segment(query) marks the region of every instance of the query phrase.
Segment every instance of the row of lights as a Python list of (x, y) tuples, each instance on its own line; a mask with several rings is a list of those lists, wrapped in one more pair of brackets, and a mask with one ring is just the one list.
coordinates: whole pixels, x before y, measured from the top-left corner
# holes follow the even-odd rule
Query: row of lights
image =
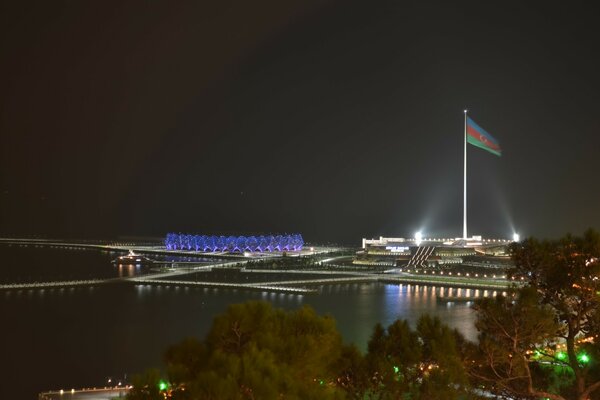
[[(427, 238), (424, 239), (421, 231), (419, 231), (415, 233), (414, 238), (415, 243), (416, 243), (418, 247), (422, 241), (448, 241), (453, 239), (435, 239), (431, 238), (427, 239)], [(489, 239), (487, 240), (483, 240), (483, 242), (509, 242), (509, 240), (503, 239)], [(517, 233), (513, 233), (513, 236), (512, 241), (515, 242), (519, 242), (520, 240), (520, 235)]]
[[(591, 360), (590, 356), (584, 352), (580, 352), (580, 353), (576, 355), (577, 359), (580, 363), (585, 364), (589, 363)], [(559, 360), (564, 362), (568, 360), (568, 356), (566, 352), (563, 351), (559, 351), (555, 353), (555, 358)], [(542, 355), (539, 351), (535, 351), (535, 357), (541, 357)], [(529, 351), (528, 353), (529, 355), (533, 352)]]
[[(404, 272), (409, 272), (429, 274), (427, 270), (422, 270), (422, 272), (419, 271), (421, 270), (416, 270), (416, 269), (413, 271), (409, 269)], [(491, 277), (495, 279), (497, 278), (506, 279), (506, 275), (496, 276), (498, 275), (493, 274)], [(468, 273), (463, 274), (466, 278), (472, 276)], [(459, 272), (455, 274), (457, 275), (455, 276), (461, 276), (463, 275)], [(485, 278), (489, 278), (487, 274), (483, 274), (484, 279)], [(444, 275), (444, 271), (440, 271), (439, 273), (440, 275)], [(454, 274), (452, 272), (448, 272), (448, 275), (451, 276)], [(474, 277), (480, 277), (480, 275), (478, 274), (474, 274)], [(436, 271), (431, 271), (431, 274), (436, 274)], [(403, 272), (401, 268), (399, 272)], [(524, 280), (523, 276), (520, 280)], [(514, 276), (512, 279), (514, 280)]]

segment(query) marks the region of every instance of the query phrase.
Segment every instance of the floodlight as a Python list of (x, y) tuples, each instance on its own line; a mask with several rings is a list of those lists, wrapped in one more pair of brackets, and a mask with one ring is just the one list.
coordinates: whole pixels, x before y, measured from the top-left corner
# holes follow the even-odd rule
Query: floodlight
[(422, 233), (423, 232), (419, 231), (415, 233), (415, 237), (414, 238), (417, 245), (418, 246), (419, 246), (422, 240)]

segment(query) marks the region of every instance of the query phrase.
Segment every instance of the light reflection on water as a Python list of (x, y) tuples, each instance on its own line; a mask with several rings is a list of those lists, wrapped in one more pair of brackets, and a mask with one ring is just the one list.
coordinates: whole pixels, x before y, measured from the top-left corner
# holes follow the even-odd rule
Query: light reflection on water
[[(496, 296), (496, 291), (485, 291), (457, 288), (434, 287), (418, 285), (367, 283), (353, 283), (322, 286), (318, 288), (320, 294), (312, 295), (266, 292), (255, 292), (236, 289), (198, 288), (167, 286), (137, 285), (135, 290), (139, 299), (153, 299), (171, 295), (182, 296), (178, 301), (184, 302), (191, 301), (187, 296), (200, 297), (207, 302), (225, 306), (229, 304), (250, 300), (261, 300), (270, 302), (277, 307), (292, 309), (305, 304), (313, 307), (318, 313), (332, 315), (336, 320), (338, 327), (347, 341), (355, 343), (364, 350), (374, 326), (378, 322), (385, 326), (397, 319), (406, 319), (414, 327), (422, 314), (435, 315), (452, 328), (457, 328), (468, 340), (477, 341), (477, 334), (474, 328), (474, 317), (471, 307), (472, 299), (484, 296)], [(440, 301), (439, 298), (451, 298), (456, 301)]]
[[(89, 287), (7, 291), (0, 295), (0, 313), (3, 317), (5, 329), (0, 330), (0, 349), (6, 362), (0, 368), (0, 372), (6, 381), (15, 382), (9, 387), (0, 387), (0, 398), (22, 397), (33, 398), (42, 389), (100, 385), (103, 377), (125, 372), (132, 373), (140, 371), (149, 366), (161, 366), (163, 353), (167, 346), (190, 336), (203, 337), (207, 332), (215, 316), (224, 311), (229, 304), (253, 300), (263, 300), (286, 309), (293, 309), (306, 304), (312, 306), (321, 315), (328, 314), (333, 316), (346, 341), (355, 343), (364, 350), (375, 324), (389, 325), (397, 318), (407, 319), (413, 327), (422, 314), (427, 313), (437, 316), (445, 323), (463, 333), (469, 340), (476, 340), (477, 336), (473, 326), (474, 315), (467, 301), (445, 302), (436, 298), (493, 296), (495, 291), (376, 283), (351, 283), (317, 287), (320, 294), (291, 294), (225, 289), (176, 286), (165, 287), (146, 285), (103, 285)], [(27, 388), (30, 392), (17, 394), (7, 391), (13, 388)], [(22, 348), (30, 348), (36, 356), (23, 357)], [(123, 276), (129, 276), (130, 266), (123, 266)]]
[[(453, 296), (459, 297), (465, 294), (454, 289), (437, 288), (419, 285), (365, 284), (358, 290), (351, 289), (342, 294), (343, 298), (338, 302), (343, 306), (332, 308), (332, 313), (338, 321), (338, 325), (346, 338), (354, 342), (364, 349), (372, 331), (374, 324), (378, 322), (385, 326), (390, 324), (397, 319), (405, 319), (414, 327), (420, 316), (426, 313), (438, 317), (452, 328), (456, 328), (469, 340), (476, 340), (477, 336), (473, 326), (474, 316), (469, 304), (465, 302), (444, 302), (436, 300), (438, 296), (446, 297)], [(309, 301), (318, 311), (328, 301), (317, 299)]]

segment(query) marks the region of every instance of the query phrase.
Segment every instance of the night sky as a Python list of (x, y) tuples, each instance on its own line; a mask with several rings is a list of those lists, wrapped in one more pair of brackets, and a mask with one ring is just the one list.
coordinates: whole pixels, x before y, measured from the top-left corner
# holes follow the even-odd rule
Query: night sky
[(567, 232), (580, 233), (588, 227), (600, 228), (600, 94), (599, 29), (597, 14), (582, 2), (453, 2), (239, 1), (204, 2), (6, 1), (0, 6), (0, 121), (1, 155), (0, 234), (5, 236), (86, 237), (161, 236), (167, 232), (244, 234), (300, 232), (307, 241), (359, 244), (362, 237), (409, 236), (421, 228), (425, 235), (462, 235), (463, 109), (501, 143), (502, 158), (469, 146), (469, 231), (487, 236), (510, 237), (515, 229), (523, 236), (557, 237)]

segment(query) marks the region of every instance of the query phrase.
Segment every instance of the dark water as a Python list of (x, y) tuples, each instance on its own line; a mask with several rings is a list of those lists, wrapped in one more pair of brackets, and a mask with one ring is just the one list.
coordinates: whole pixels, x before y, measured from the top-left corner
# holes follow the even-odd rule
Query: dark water
[[(449, 305), (435, 300), (442, 289), (445, 295), (469, 295), (466, 290), (433, 288), (413, 285), (394, 285), (371, 283), (323, 286), (317, 295), (297, 295), (235, 290), (139, 286), (115, 284), (84, 288), (0, 292), (0, 352), (2, 359), (0, 366), (0, 399), (34, 399), (41, 390), (103, 385), (107, 378), (138, 372), (149, 366), (161, 366), (161, 356), (167, 346), (189, 336), (205, 336), (214, 316), (224, 311), (228, 304), (252, 300), (265, 300), (285, 309), (293, 309), (308, 303), (320, 313), (333, 315), (346, 341), (354, 342), (364, 349), (375, 322), (387, 325), (397, 318), (404, 318), (414, 323), (423, 312), (438, 315), (445, 323), (457, 328), (471, 339), (475, 339), (472, 312), (466, 302)], [(114, 277), (119, 274), (118, 268), (109, 263), (113, 255), (92, 251), (30, 248), (17, 250), (0, 245), (0, 259), (12, 261), (10, 267), (3, 261), (0, 267), (0, 277), (6, 282), (17, 276), (42, 276), (54, 279)]]
[[(159, 265), (120, 265), (111, 262), (127, 252), (106, 251), (97, 249), (80, 249), (72, 250), (59, 247), (46, 247), (39, 245), (14, 245), (0, 244), (0, 283), (18, 283), (94, 279), (102, 279), (145, 274)], [(152, 255), (151, 258), (157, 262), (173, 263), (182, 262), (191, 262), (202, 264), (229, 261), (225, 259), (182, 256)]]

